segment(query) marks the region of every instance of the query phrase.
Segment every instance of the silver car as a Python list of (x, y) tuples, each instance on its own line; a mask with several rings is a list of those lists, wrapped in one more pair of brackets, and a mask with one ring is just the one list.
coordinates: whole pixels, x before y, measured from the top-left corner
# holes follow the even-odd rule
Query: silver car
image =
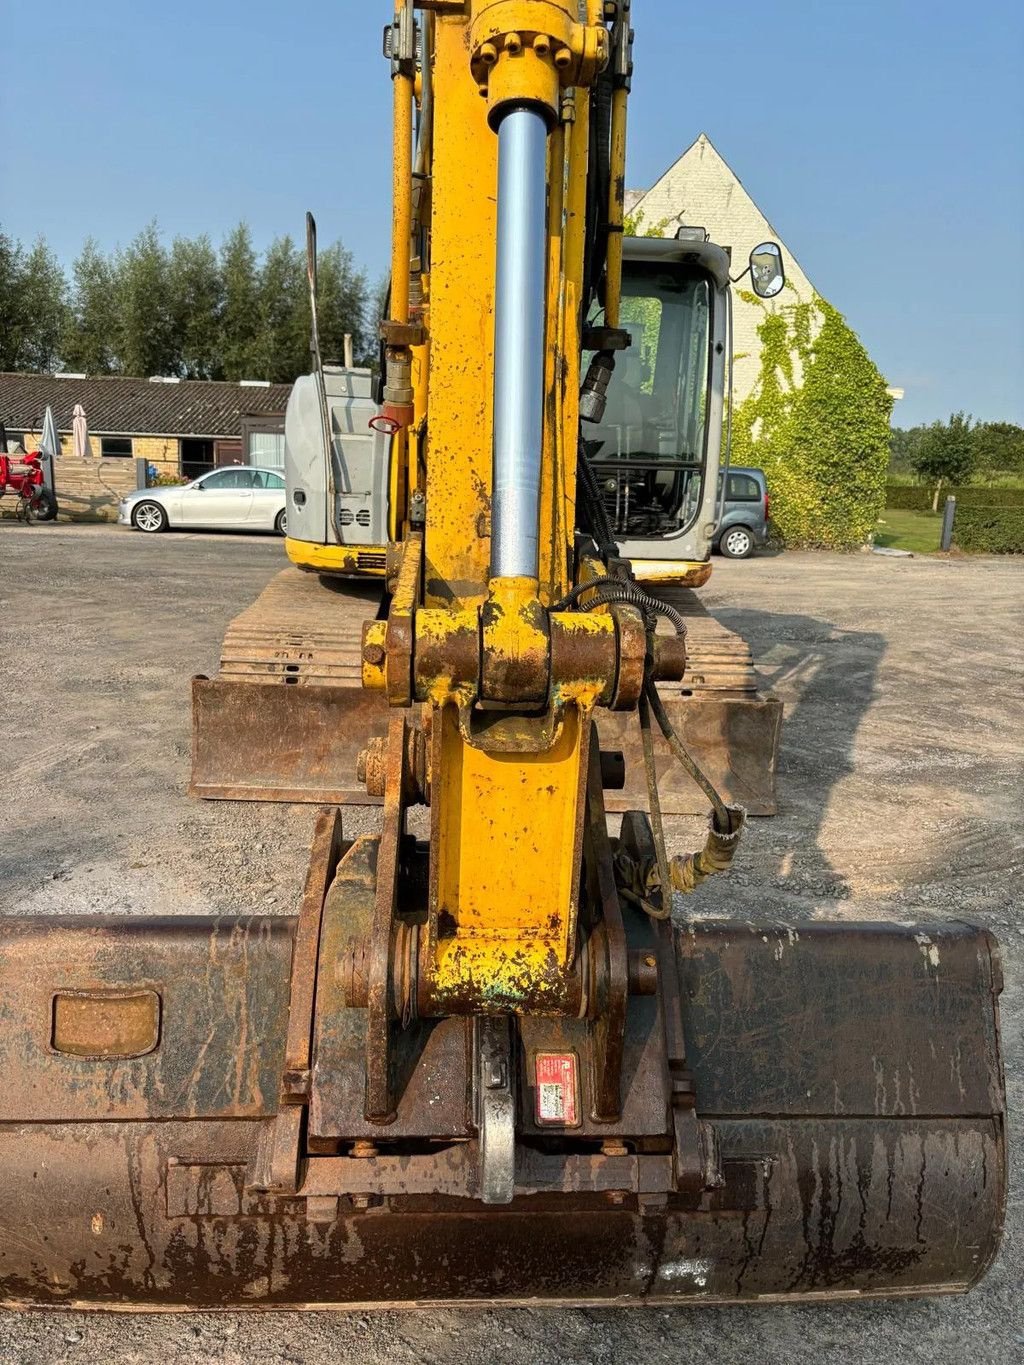
[(238, 465), (214, 470), (184, 485), (157, 487), (138, 491), (120, 499), (118, 523), (148, 533), (161, 532), (168, 529), (221, 529), (241, 531), (274, 531), (281, 535), (286, 534), (286, 491), (284, 476), (276, 471)]

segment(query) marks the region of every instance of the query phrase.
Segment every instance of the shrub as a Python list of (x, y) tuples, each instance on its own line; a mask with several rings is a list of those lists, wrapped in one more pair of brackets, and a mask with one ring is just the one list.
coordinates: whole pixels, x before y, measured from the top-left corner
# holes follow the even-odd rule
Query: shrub
[[(1007, 486), (970, 486), (952, 486), (944, 490), (943, 496), (940, 500), (940, 511), (946, 496), (952, 495), (957, 498), (958, 508), (970, 506), (985, 507), (1009, 507), (1024, 506), (1024, 488)], [(912, 486), (890, 483), (886, 487), (886, 507), (893, 509), (916, 510), (931, 510), (932, 490), (920, 485)]]
[[(774, 312), (767, 310), (758, 330), (761, 343), (761, 365), (757, 384), (734, 413), (732, 463), (764, 468), (773, 497), (772, 511), (775, 527), (787, 544), (851, 549), (867, 542), (884, 504), (892, 402), (882, 376), (840, 313), (817, 295), (811, 302), (786, 305)], [(752, 294), (742, 297), (760, 303)]]
[(958, 549), (970, 552), (1011, 554), (1024, 553), (1024, 506), (962, 506), (958, 504), (954, 525), (953, 540)]

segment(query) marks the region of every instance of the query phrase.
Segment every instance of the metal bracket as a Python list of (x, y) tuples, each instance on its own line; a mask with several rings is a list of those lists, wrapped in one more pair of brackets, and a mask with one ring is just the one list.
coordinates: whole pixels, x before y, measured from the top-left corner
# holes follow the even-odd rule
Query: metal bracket
[(394, 21), (383, 29), (382, 53), (390, 61), (392, 78), (399, 75), (414, 76), (419, 50), (419, 29), (416, 23), (412, 5), (398, 8)]
[(474, 1020), (474, 1112), (479, 1135), (480, 1199), (487, 1204), (507, 1204), (512, 1201), (515, 1189), (515, 1096), (514, 1089), (511, 1021), (508, 1017), (476, 1016)]

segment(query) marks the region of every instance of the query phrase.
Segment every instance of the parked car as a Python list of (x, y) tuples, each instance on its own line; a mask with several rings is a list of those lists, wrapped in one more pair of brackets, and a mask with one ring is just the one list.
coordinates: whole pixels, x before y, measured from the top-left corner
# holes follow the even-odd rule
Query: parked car
[[(740, 559), (749, 557), (756, 547), (763, 547), (769, 539), (770, 499), (764, 472), (758, 468), (732, 467), (728, 470), (723, 513), (712, 544), (725, 556)], [(719, 479), (719, 497), (722, 490), (722, 475)]]
[(118, 523), (148, 533), (156, 533), (169, 529), (224, 529), (242, 531), (274, 531), (283, 536), (286, 532), (286, 491), (284, 476), (276, 471), (238, 465), (214, 470), (186, 484), (145, 489), (128, 495), (119, 501)]

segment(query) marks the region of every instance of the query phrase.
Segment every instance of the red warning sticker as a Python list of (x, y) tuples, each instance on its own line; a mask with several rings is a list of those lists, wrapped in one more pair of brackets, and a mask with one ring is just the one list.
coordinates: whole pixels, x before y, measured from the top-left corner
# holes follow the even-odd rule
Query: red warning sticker
[(575, 1053), (537, 1053), (535, 1061), (536, 1105), (536, 1122), (540, 1125), (576, 1126), (579, 1122), (578, 1111), (577, 1059)]

